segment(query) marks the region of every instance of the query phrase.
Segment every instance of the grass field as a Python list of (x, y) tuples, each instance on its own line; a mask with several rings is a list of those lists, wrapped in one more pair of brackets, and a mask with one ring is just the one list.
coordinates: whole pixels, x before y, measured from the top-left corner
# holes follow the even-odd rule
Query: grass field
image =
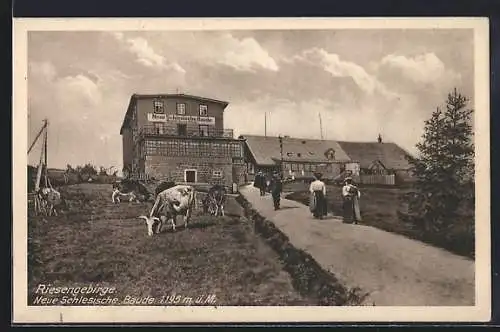
[[(40, 283), (70, 287), (94, 285), (116, 287), (116, 296), (122, 299), (128, 296), (138, 298), (149, 296), (156, 298), (180, 296), (184, 299), (194, 299), (215, 295), (217, 305), (314, 305), (316, 300), (300, 295), (293, 287), (290, 275), (285, 271), (277, 255), (253, 230), (234, 198), (230, 198), (226, 206), (227, 216), (221, 219), (195, 213), (188, 229), (180, 226), (175, 233), (166, 227), (162, 233), (151, 237), (147, 236), (145, 222), (136, 217), (148, 213), (152, 203), (135, 203), (123, 202), (117, 205), (111, 203), (111, 185), (81, 184), (60, 188), (61, 194), (67, 199), (69, 210), (57, 217), (29, 216), (28, 237), (28, 303), (32, 305), (36, 296), (35, 291)], [(197, 303), (214, 305), (214, 301), (207, 303)]]
[[(437, 234), (434, 236), (424, 235), (410, 224), (401, 221), (398, 216), (398, 210), (404, 211), (405, 206), (401, 199), (403, 195), (412, 189), (408, 188), (366, 186), (361, 186), (360, 210), (363, 224), (373, 226), (391, 232), (399, 234), (446, 249), (457, 254), (469, 257), (474, 257), (474, 232), (467, 228), (467, 225), (457, 224), (455, 228), (451, 230), (446, 235)], [(285, 197), (308, 205), (309, 197), (308, 187), (304, 183), (288, 183), (284, 187), (284, 191), (290, 193)], [(327, 189), (328, 211), (337, 216), (342, 216), (341, 206), (342, 202), (340, 186), (328, 185)]]

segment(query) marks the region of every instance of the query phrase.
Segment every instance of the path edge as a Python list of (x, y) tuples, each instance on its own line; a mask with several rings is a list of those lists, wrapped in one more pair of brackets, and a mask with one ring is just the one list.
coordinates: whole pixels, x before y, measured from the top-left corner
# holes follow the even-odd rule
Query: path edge
[(304, 251), (293, 246), (289, 239), (273, 222), (259, 214), (253, 207), (251, 203), (240, 193), (235, 199), (238, 204), (242, 207), (244, 216), (251, 222), (254, 230), (279, 256), (280, 260), (284, 266), (284, 270), (291, 276), (293, 286), (301, 295), (313, 298), (317, 301), (319, 306), (355, 306), (364, 305), (365, 300), (369, 297), (369, 293), (362, 291), (359, 287), (349, 288), (343, 285), (334, 274), (322, 268), (320, 264), (309, 254)]

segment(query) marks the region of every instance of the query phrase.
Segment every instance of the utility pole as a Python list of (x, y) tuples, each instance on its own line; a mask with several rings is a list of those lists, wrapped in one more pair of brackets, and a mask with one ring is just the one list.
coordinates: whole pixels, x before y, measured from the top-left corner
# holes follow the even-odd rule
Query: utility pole
[(283, 139), (281, 135), (281, 133), (278, 138), (279, 138), (280, 150), (280, 175), (282, 181), (283, 179)]
[(267, 137), (267, 112), (265, 112), (265, 137)]
[(322, 124), (321, 113), (318, 113), (319, 117), (320, 131), (320, 135), (322, 141), (323, 139), (323, 131)]
[(45, 174), (45, 187), (48, 187), (48, 167), (47, 158), (48, 160), (47, 151), (48, 133), (48, 120), (46, 119), (44, 119), (44, 125), (45, 129), (44, 138), (44, 156)]

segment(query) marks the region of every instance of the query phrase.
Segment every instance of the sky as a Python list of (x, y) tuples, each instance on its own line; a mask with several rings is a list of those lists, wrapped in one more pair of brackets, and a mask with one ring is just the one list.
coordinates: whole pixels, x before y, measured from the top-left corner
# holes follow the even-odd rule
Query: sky
[[(267, 112), (267, 135), (288, 135), (294, 137), (321, 138), (320, 117), (322, 121), (323, 137), (330, 140), (376, 141), (379, 132), (385, 142), (394, 142), (412, 153), (416, 153), (415, 145), (421, 138), (425, 121), (436, 108), (443, 105), (449, 92), (456, 88), (470, 99), (472, 108), (474, 98), (473, 31), (464, 29), (414, 30), (403, 29), (379, 30), (293, 30), (177, 31), (120, 32), (40, 31), (28, 33), (28, 144), (32, 142), (41, 127), (43, 118), (49, 118), (48, 147), (48, 167), (65, 168), (67, 164), (81, 165), (89, 162), (97, 166), (114, 167), (122, 169), (122, 141), (119, 132), (130, 97), (134, 93), (183, 93), (229, 101), (224, 116), (224, 127), (234, 129), (236, 136), (243, 134), (264, 135), (264, 119)], [(29, 157), (30, 164), (37, 164), (41, 147), (38, 143)]]

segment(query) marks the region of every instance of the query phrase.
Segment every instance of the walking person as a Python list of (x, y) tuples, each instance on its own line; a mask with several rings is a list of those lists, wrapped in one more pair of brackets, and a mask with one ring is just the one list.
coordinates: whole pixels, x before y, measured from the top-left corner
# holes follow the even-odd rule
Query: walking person
[(275, 210), (281, 209), (280, 208), (280, 201), (282, 189), (282, 182), (281, 177), (278, 172), (274, 172), (274, 173), (271, 179), (270, 184), (271, 193)]
[(254, 186), (259, 189), (260, 193), (260, 196), (264, 196), (265, 192), (265, 185), (264, 187), (265, 180), (264, 176), (261, 170), (255, 176), (254, 182)]
[(318, 219), (322, 219), (323, 217), (327, 215), (326, 189), (325, 182), (321, 181), (322, 173), (314, 173), (315, 181), (311, 182), (309, 190), (311, 195), (310, 200), (310, 209), (313, 214), (314, 218)]
[(342, 189), (343, 207), (343, 222), (357, 224), (361, 219), (359, 203), (359, 199), (361, 194), (358, 188), (352, 182), (352, 178), (347, 176), (344, 180), (344, 185)]

